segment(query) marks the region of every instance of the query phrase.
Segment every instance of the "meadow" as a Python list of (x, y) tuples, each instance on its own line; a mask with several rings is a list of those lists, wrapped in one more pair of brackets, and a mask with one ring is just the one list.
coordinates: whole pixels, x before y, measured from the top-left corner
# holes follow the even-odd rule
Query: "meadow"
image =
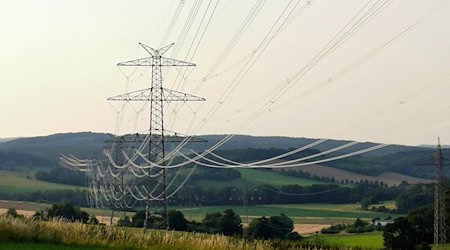
[[(268, 249), (317, 249), (315, 250), (326, 249), (353, 249), (353, 247), (348, 247), (336, 245), (332, 243), (324, 243), (319, 246), (314, 242), (304, 240), (295, 242), (291, 241), (269, 240), (245, 240), (237, 237), (228, 237), (221, 235), (210, 235), (206, 234), (182, 232), (159, 230), (148, 230), (144, 232), (121, 227), (116, 227), (89, 225), (76, 223), (67, 223), (63, 221), (52, 221), (48, 222), (36, 221), (29, 219), (17, 219), (4, 217), (0, 217), (0, 243), (4, 246), (13, 245), (17, 242), (21, 243), (17, 249), (26, 249), (27, 246), (37, 247), (41, 246), (69, 246), (65, 248), (54, 248), (57, 249), (100, 249), (104, 248), (127, 249), (208, 249), (214, 250), (225, 249), (243, 250), (246, 249), (263, 250)], [(372, 248), (362, 248), (365, 249), (374, 249)]]
[(382, 232), (372, 232), (374, 233), (352, 234), (346, 234), (328, 235), (324, 235), (320, 234), (311, 236), (306, 239), (307, 241), (314, 242), (320, 244), (328, 244), (344, 246), (353, 247), (363, 247), (377, 249), (381, 249), (383, 246), (383, 239)]
[(228, 181), (224, 181), (202, 180), (196, 181), (196, 184), (200, 185), (206, 188), (211, 187), (219, 187), (234, 186), (242, 188), (243, 187), (248, 186), (248, 188), (252, 188), (256, 186), (265, 184), (270, 185), (276, 187), (280, 187), (284, 185), (295, 184), (302, 186), (309, 186), (315, 184), (327, 184), (327, 183), (319, 181), (302, 178), (298, 177), (294, 177), (281, 174), (275, 171), (269, 171), (257, 169), (237, 169), (241, 174), (241, 178), (235, 179)]
[[(254, 169), (241, 169), (237, 170), (241, 173), (241, 178), (228, 181), (200, 180), (196, 181), (197, 184), (205, 188), (215, 187), (222, 188), (228, 186), (234, 186), (242, 188), (245, 186), (252, 188), (260, 185), (267, 184), (276, 187), (281, 187), (282, 185), (295, 184), (302, 186), (309, 186), (315, 184), (327, 184), (323, 182), (296, 177), (292, 177), (280, 174), (276, 172), (272, 172)], [(13, 194), (39, 191), (58, 190), (67, 190), (86, 189), (83, 187), (49, 182), (37, 180), (33, 178), (34, 174), (33, 172), (20, 172), (0, 170), (0, 192), (10, 193)]]
[(39, 191), (58, 190), (74, 190), (79, 189), (81, 190), (86, 188), (74, 186), (41, 181), (29, 178), (25, 176), (21, 175), (14, 175), (7, 173), (7, 174), (3, 171), (0, 175), (0, 192), (10, 193), (13, 194), (31, 192)]

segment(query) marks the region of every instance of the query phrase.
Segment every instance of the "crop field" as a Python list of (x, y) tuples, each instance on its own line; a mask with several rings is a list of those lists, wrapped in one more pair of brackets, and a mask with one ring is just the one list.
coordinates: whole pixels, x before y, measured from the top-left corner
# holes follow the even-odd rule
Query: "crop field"
[(206, 213), (217, 212), (222, 212), (226, 209), (233, 209), (238, 214), (240, 214), (244, 222), (246, 222), (246, 217), (252, 218), (257, 217), (278, 215), (282, 213), (292, 218), (297, 223), (321, 224), (352, 223), (357, 218), (369, 220), (375, 218), (385, 218), (389, 216), (394, 217), (401, 216), (398, 214), (381, 213), (361, 210), (359, 204), (291, 204), (289, 205), (270, 205), (250, 206), (246, 207), (240, 206), (221, 206), (201, 207), (187, 208), (179, 207), (175, 208), (183, 212), (187, 219), (194, 220), (201, 220)]
[(339, 169), (316, 164), (315, 165), (311, 165), (294, 168), (291, 170), (298, 170), (322, 177), (334, 178), (340, 181), (340, 180), (359, 181), (363, 180), (376, 181), (382, 181), (390, 186), (399, 185), (402, 181), (406, 181), (411, 184), (416, 183), (428, 183), (432, 181), (405, 175), (396, 173), (388, 172), (384, 172), (377, 176), (370, 176)]
[(20, 193), (40, 191), (55, 190), (68, 190), (85, 189), (82, 187), (68, 185), (53, 183), (31, 179), (29, 179), (25, 176), (5, 174), (6, 173), (0, 173), (0, 191), (10, 193)]
[(256, 169), (237, 169), (241, 174), (241, 178), (228, 181), (221, 181), (203, 180), (197, 181), (197, 185), (198, 184), (205, 187), (221, 187), (230, 186), (243, 187), (247, 185), (251, 187), (258, 185), (266, 184), (271, 185), (275, 187), (279, 187), (284, 185), (295, 184), (302, 186), (309, 186), (315, 184), (325, 184), (324, 182), (306, 179), (304, 178), (287, 176), (276, 172), (277, 171), (268, 171)]
[(315, 235), (307, 238), (308, 241), (322, 243), (339, 245), (344, 246), (357, 247), (355, 246), (377, 249), (381, 249), (383, 246), (383, 237), (381, 232), (373, 232), (375, 233), (353, 234), (348, 234), (326, 235)]

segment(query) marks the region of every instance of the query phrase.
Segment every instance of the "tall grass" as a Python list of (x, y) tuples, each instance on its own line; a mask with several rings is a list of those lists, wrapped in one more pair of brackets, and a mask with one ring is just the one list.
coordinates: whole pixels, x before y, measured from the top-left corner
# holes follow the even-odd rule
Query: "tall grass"
[(206, 249), (219, 250), (225, 249), (240, 250), (299, 249), (313, 249), (317, 250), (324, 249), (362, 249), (333, 245), (317, 247), (307, 242), (277, 241), (253, 241), (219, 235), (210, 235), (204, 234), (157, 230), (147, 230), (147, 233), (132, 231), (126, 228), (107, 226), (88, 225), (79, 223), (69, 223), (59, 220), (48, 222), (38, 221), (34, 221), (30, 219), (19, 219), (4, 217), (0, 217), (0, 242), (33, 242), (80, 246), (88, 246), (123, 249), (200, 249), (198, 250)]

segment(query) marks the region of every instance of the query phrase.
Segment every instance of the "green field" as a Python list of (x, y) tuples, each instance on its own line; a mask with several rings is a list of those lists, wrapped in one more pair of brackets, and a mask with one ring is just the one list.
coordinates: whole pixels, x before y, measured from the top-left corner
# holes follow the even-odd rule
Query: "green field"
[(383, 246), (383, 237), (381, 232), (373, 232), (375, 233), (353, 234), (348, 234), (326, 235), (315, 235), (307, 238), (308, 241), (323, 243), (334, 244), (344, 246), (357, 247), (355, 246), (363, 247), (367, 247), (375, 249), (381, 249)]
[(7, 174), (3, 171), (0, 175), (0, 192), (15, 193), (20, 193), (40, 191), (55, 190), (69, 190), (84, 189), (83, 187), (79, 187), (75, 186), (60, 184), (30, 179), (29, 180), (26, 176)]
[(276, 187), (280, 187), (284, 185), (295, 184), (302, 186), (309, 186), (315, 184), (327, 184), (324, 182), (306, 179), (304, 178), (287, 176), (274, 171), (268, 171), (257, 169), (237, 169), (241, 174), (241, 178), (228, 181), (223, 181), (201, 180), (197, 181), (196, 183), (204, 187), (219, 187), (217, 188), (228, 186), (244, 187), (247, 184), (249, 188), (259, 185), (267, 184)]
[(361, 210), (359, 204), (345, 204), (341, 205), (331, 204), (291, 204), (289, 205), (267, 205), (243, 207), (244, 206), (222, 206), (200, 207), (189, 208), (183, 207), (177, 207), (174, 209), (178, 209), (183, 212), (187, 219), (194, 220), (201, 220), (206, 213), (217, 212), (222, 212), (226, 209), (232, 209), (243, 218), (244, 222), (246, 216), (252, 217), (271, 216), (278, 215), (282, 213), (292, 218), (297, 223), (311, 223), (313, 224), (328, 223), (332, 224), (337, 223), (352, 223), (357, 218), (369, 220), (375, 218), (385, 218), (389, 216), (394, 217), (401, 216), (398, 214), (381, 213)]

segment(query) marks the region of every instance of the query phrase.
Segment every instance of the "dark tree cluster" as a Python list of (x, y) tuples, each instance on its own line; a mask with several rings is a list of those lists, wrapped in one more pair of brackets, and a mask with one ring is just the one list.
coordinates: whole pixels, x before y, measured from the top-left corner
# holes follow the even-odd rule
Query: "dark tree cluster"
[[(429, 245), (433, 244), (434, 226), (433, 228), (434, 220), (434, 205), (428, 205), (430, 206), (421, 207), (410, 212), (407, 217), (400, 217), (396, 219), (393, 224), (386, 225), (383, 232), (384, 242), (386, 249), (431, 249)], [(450, 188), (445, 194), (445, 205), (446, 209), (445, 213), (446, 221), (450, 221)], [(447, 223), (447, 241), (450, 241), (450, 227)]]
[(432, 185), (427, 186), (423, 185), (418, 185), (416, 186), (411, 186), (407, 189), (400, 193), (396, 198), (396, 202), (397, 208), (399, 212), (407, 212), (433, 203), (434, 197), (434, 190)]
[(64, 202), (59, 204), (54, 204), (49, 208), (42, 210), (37, 211), (33, 216), (33, 219), (42, 220), (62, 219), (71, 222), (77, 222), (94, 224), (98, 224), (98, 220), (94, 216), (90, 216), (87, 212), (83, 211), (78, 207), (74, 206), (68, 202)]
[(39, 191), (28, 193), (8, 193), (0, 192), (0, 199), (5, 200), (27, 201), (34, 202), (51, 203), (49, 204), (56, 203), (60, 203), (66, 201), (72, 204), (79, 206), (88, 206), (86, 198), (86, 191), (76, 190), (49, 190), (45, 191)]
[[(243, 235), (243, 230), (240, 217), (231, 209), (227, 209), (222, 213), (218, 212), (206, 214), (201, 223), (193, 221), (186, 220), (182, 212), (175, 210), (169, 210), (167, 214), (169, 229), (179, 231), (185, 231), (222, 234), (228, 236)], [(145, 217), (146, 219), (145, 210), (138, 210), (130, 219), (129, 217), (121, 218), (118, 223), (119, 226), (144, 227)], [(166, 217), (164, 213), (160, 212), (150, 213), (147, 217), (147, 228), (164, 228), (166, 224)]]
[(61, 168), (54, 168), (49, 171), (45, 171), (41, 170), (36, 172), (34, 177), (38, 180), (63, 184), (81, 186), (86, 186), (86, 178), (84, 173), (82, 172), (76, 171), (72, 171), (67, 169)]
[(302, 238), (297, 232), (293, 232), (294, 226), (293, 220), (283, 214), (277, 216), (272, 216), (268, 218), (264, 217), (258, 218), (251, 221), (247, 230), (246, 234), (249, 238), (262, 239), (275, 239), (273, 238), (282, 239), (299, 240)]
[(207, 189), (197, 185), (190, 185), (183, 191), (172, 198), (170, 202), (174, 205), (202, 206), (219, 205), (233, 205), (245, 203), (249, 205), (270, 204), (290, 204), (313, 203), (329, 203), (338, 204), (359, 202), (365, 198), (370, 196), (370, 204), (374, 204), (382, 201), (395, 199), (399, 193), (404, 190), (395, 187), (385, 188), (364, 183), (353, 187), (334, 184), (317, 184), (309, 186), (301, 186), (296, 184), (277, 187), (269, 185), (262, 185), (249, 188), (243, 187), (229, 186), (221, 188), (216, 188), (212, 187)]

